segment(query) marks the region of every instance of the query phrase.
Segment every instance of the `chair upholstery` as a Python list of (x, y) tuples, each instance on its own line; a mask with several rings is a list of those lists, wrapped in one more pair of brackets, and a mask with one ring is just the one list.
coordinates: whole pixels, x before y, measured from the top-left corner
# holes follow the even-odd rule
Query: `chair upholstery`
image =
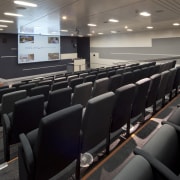
[(10, 145), (19, 142), (19, 134), (22, 133), (26, 133), (38, 127), (39, 125), (40, 120), (43, 116), (44, 106), (44, 97), (43, 95), (40, 95), (36, 96), (30, 97), (16, 101), (14, 105), (14, 110), (12, 114), (3, 114), (2, 122), (3, 126), (3, 133), (4, 149), (4, 153), (5, 161), (8, 161), (10, 158)]
[(112, 114), (112, 119), (110, 133), (111, 131), (111, 136), (113, 139), (113, 132), (117, 132), (119, 130), (126, 124), (127, 124), (127, 129), (126, 133), (127, 137), (129, 135), (130, 121), (132, 106), (133, 101), (135, 96), (136, 90), (136, 85), (134, 84), (127, 84), (129, 85), (125, 85), (119, 88), (115, 91), (116, 99)]
[(104, 93), (108, 92), (109, 82), (109, 78), (103, 78), (96, 80), (94, 83), (94, 84), (92, 92), (92, 97), (94, 97)]
[(175, 92), (176, 96), (177, 95), (179, 90), (180, 82), (180, 66), (178, 66), (177, 69), (175, 78), (173, 86), (173, 89), (177, 90)]
[(85, 111), (83, 116), (82, 125), (82, 134), (83, 132), (82, 139), (82, 153), (88, 152), (92, 153), (96, 153), (96, 149), (98, 151), (100, 147), (98, 149), (94, 148), (102, 142), (102, 141), (106, 140), (106, 143), (102, 145), (102, 146), (106, 144), (106, 151), (108, 154), (109, 146), (109, 130), (110, 128), (112, 111), (114, 106), (115, 99), (115, 95), (113, 92), (109, 92), (95, 97), (89, 100)]
[(9, 88), (9, 85), (2, 85), (1, 87), (0, 85), (0, 89)]
[(97, 72), (96, 79), (99, 79), (107, 77), (107, 73), (105, 72), (99, 72), (98, 74)]
[(86, 82), (88, 83), (79, 84), (81, 85), (76, 85), (75, 88), (72, 98), (72, 105), (79, 104), (80, 104), (84, 107), (86, 107), (88, 101), (91, 97), (92, 89), (92, 82)]
[(0, 89), (0, 104), (2, 101), (2, 96), (7, 93), (9, 93), (15, 91), (17, 89), (14, 87), (10, 87), (12, 88), (4, 88)]
[(36, 87), (30, 89), (30, 96), (34, 96), (42, 94), (44, 95), (44, 100), (47, 101), (48, 99), (49, 93), (49, 89), (50, 89), (49, 85), (41, 85), (40, 87), (40, 85)]
[(123, 74), (123, 80), (122, 85), (125, 85), (133, 82), (132, 78), (133, 80), (133, 73), (131, 72), (126, 72), (124, 73)]
[[(27, 134), (27, 137), (24, 133), (20, 135), (20, 139), (21, 143), (19, 147), (19, 174), (20, 180), (48, 180), (56, 175), (57, 179), (67, 179), (76, 171), (76, 179), (80, 179), (79, 163), (80, 153), (80, 132), (82, 116), (82, 105), (75, 105), (56, 112), (49, 115), (41, 119), (39, 126), (39, 128)], [(76, 170), (71, 171), (69, 165), (74, 165), (74, 161), (76, 164)], [(67, 171), (64, 174), (63, 171)], [(60, 175), (66, 175), (64, 176)]]
[(75, 86), (83, 83), (83, 79), (81, 76), (80, 78), (76, 78), (72, 79), (69, 81), (69, 85), (72, 89), (73, 93), (74, 91)]
[(19, 86), (19, 90), (27, 90), (27, 94), (29, 97), (30, 93), (30, 89), (35, 87), (36, 85), (36, 83), (30, 83), (26, 84)]
[(112, 76), (116, 74), (116, 70), (109, 70), (108, 72), (107, 70), (107, 75), (108, 77)]
[(26, 84), (25, 82), (24, 82), (20, 82), (12, 84), (12, 87), (15, 87), (17, 91), (19, 88), (19, 86)]
[(49, 79), (47, 80), (43, 80), (38, 83), (38, 86), (47, 85), (50, 87), (52, 85), (53, 81)]
[(155, 159), (158, 162), (162, 163), (165, 167), (171, 171), (176, 175), (180, 175), (180, 144), (179, 133), (180, 131), (175, 129), (174, 127), (167, 124), (166, 124), (162, 126), (155, 134), (142, 148), (142, 150), (136, 149), (134, 150), (135, 154), (144, 154), (145, 159), (146, 158), (146, 154), (148, 155), (147, 158), (150, 157), (149, 159), (151, 160), (151, 157)]
[(50, 114), (57, 111), (67, 107), (71, 105), (71, 97), (72, 89), (70, 88), (64, 88), (54, 91), (50, 92), (49, 94), (48, 103), (47, 101), (47, 106), (45, 107), (47, 115), (48, 114)]
[(68, 79), (65, 77), (58, 77), (60, 78), (55, 78), (53, 82), (54, 83), (61, 82), (62, 81), (66, 81)]
[(124, 75), (118, 74), (114, 75), (110, 77), (109, 78), (109, 85), (108, 90), (111, 91), (115, 92), (117, 88), (121, 87), (122, 86), (123, 76)]
[(170, 177), (170, 179), (169, 178), (169, 176), (163, 175), (166, 173), (160, 173), (156, 171), (155, 170), (147, 160), (143, 157), (139, 155), (137, 155), (130, 159), (120, 172), (113, 178), (113, 180), (175, 180), (175, 178), (174, 177)]
[(144, 119), (145, 114), (144, 113), (145, 109), (145, 105), (147, 97), (149, 87), (150, 83), (150, 79), (149, 78), (145, 78), (143, 79), (142, 79), (136, 82), (136, 91), (135, 98), (133, 102), (132, 109), (131, 118), (133, 118), (139, 115), (142, 115), (144, 121)]
[(64, 88), (67, 88), (68, 86), (68, 81), (63, 81), (54, 83), (53, 84), (51, 89), (52, 91)]
[[(86, 75), (88, 76), (84, 77), (84, 82), (90, 82), (94, 83), (94, 82), (96, 79), (96, 75), (94, 74), (90, 75)], [(89, 74), (90, 74), (90, 73), (89, 72)]]

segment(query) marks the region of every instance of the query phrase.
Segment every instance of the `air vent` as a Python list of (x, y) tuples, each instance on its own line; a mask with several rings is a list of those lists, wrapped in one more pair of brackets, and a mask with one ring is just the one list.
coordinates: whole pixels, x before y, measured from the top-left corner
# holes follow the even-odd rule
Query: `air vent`
[(21, 10), (25, 10), (27, 8), (23, 7), (19, 6), (20, 7), (16, 7), (16, 9)]
[(168, 10), (173, 12), (177, 14), (180, 14), (180, 1), (172, 0), (153, 0), (153, 2)]

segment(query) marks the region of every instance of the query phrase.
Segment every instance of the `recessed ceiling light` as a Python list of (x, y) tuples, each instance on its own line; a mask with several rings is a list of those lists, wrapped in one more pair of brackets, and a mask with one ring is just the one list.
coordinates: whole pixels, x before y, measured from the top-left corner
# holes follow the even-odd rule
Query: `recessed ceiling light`
[(0, 28), (0, 31), (3, 31), (5, 29)]
[(115, 34), (116, 33), (118, 32), (116, 31), (111, 31), (111, 33)]
[(5, 11), (4, 15), (12, 16), (21, 17), (24, 15), (12, 13), (6, 12)]
[(139, 13), (141, 16), (147, 16), (145, 17), (151, 16), (151, 14), (147, 12), (144, 11)]
[(173, 26), (179, 26), (180, 24), (178, 23), (173, 23)]
[(8, 28), (7, 27), (9, 26), (5, 25), (0, 25), (0, 27)]
[(14, 23), (14, 21), (6, 20), (0, 20), (0, 22), (9, 23)]
[(92, 33), (94, 34), (95, 32), (93, 29)]
[(27, 2), (23, 1), (14, 1), (14, 3), (20, 5), (33, 7), (37, 7), (37, 4)]
[(134, 30), (132, 29), (127, 29), (127, 31), (132, 32)]
[(153, 29), (155, 27), (151, 26), (148, 26), (145, 28), (149, 29)]
[(97, 25), (95, 24), (88, 24), (88, 26), (92, 26), (95, 27)]
[(92, 34), (87, 34), (88, 36), (92, 36)]
[(119, 22), (119, 20), (113, 19), (109, 19), (109, 22)]
[(103, 35), (105, 33), (100, 33), (102, 32), (98, 33), (98, 35)]
[(71, 34), (71, 36), (74, 36), (74, 34)]
[(62, 19), (65, 20), (67, 19), (67, 16), (62, 16)]
[(83, 35), (78, 35), (78, 37), (83, 37)]
[(62, 32), (68, 32), (68, 30), (59, 30)]
[(127, 25), (123, 28), (127, 29), (129, 27)]

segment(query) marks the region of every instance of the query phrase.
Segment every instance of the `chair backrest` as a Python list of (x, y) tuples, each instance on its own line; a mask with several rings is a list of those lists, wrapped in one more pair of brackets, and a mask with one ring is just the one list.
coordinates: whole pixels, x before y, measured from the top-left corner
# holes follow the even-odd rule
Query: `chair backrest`
[(107, 72), (99, 72), (98, 74), (97, 72), (96, 79), (99, 79), (107, 77)]
[(110, 77), (109, 78), (109, 85), (108, 90), (111, 91), (115, 92), (116, 89), (122, 86), (123, 76), (124, 75), (119, 74), (115, 74), (117, 75), (114, 75)]
[(26, 133), (38, 127), (40, 121), (43, 116), (44, 108), (44, 96), (42, 95), (38, 95), (36, 96), (30, 97), (16, 101), (14, 105), (14, 109), (12, 119), (12, 128), (13, 126), (12, 133), (12, 140), (13, 142), (17, 142), (19, 141), (19, 137), (18, 137), (20, 133)]
[(151, 80), (148, 92), (146, 103), (146, 107), (149, 107), (153, 105), (156, 101), (157, 94), (160, 82), (161, 76), (160, 74), (155, 74), (150, 77)]
[(64, 88), (54, 91), (50, 92), (49, 95), (48, 101), (46, 109), (46, 113), (49, 114), (65, 108), (71, 105), (71, 98), (72, 88)]
[(4, 88), (0, 89), (0, 104), (2, 101), (2, 96), (7, 93), (9, 93), (15, 91), (17, 89), (14, 87), (10, 87), (12, 88)]
[(19, 88), (19, 86), (26, 84), (25, 82), (24, 82), (20, 82), (12, 84), (12, 87), (15, 87), (17, 91)]
[(141, 156), (137, 155), (128, 161), (128, 162), (123, 168), (113, 179), (114, 180), (158, 180), (154, 175), (153, 170), (151, 166), (146, 159), (145, 159)]
[(49, 89), (50, 89), (49, 85), (44, 85), (40, 86), (40, 85), (36, 87), (30, 89), (30, 96), (34, 96), (42, 94), (44, 95), (44, 100), (47, 101), (48, 99), (49, 93)]
[(27, 93), (26, 90), (18, 90), (20, 91), (16, 91), (8, 93), (3, 95), (2, 100), (2, 107), (1, 114), (13, 112), (14, 108), (14, 103), (19, 100), (27, 97)]
[(39, 82), (38, 81), (38, 86), (47, 85), (50, 87), (53, 82), (53, 81), (49, 79), (47, 80), (43, 80)]
[[(127, 84), (129, 85), (125, 85), (119, 88), (115, 91), (116, 99), (112, 115), (111, 132), (114, 132), (119, 129), (126, 124), (130, 124), (130, 120), (132, 107), (132, 104), (135, 97), (136, 89), (136, 85), (134, 84)], [(129, 132), (129, 128), (127, 128), (127, 135)]]
[(94, 84), (92, 92), (92, 97), (94, 97), (104, 93), (108, 92), (109, 82), (109, 78), (103, 78), (96, 80), (94, 83)]
[(54, 83), (53, 84), (51, 89), (52, 91), (64, 88), (67, 88), (68, 86), (68, 81), (66, 81), (68, 80)]
[(108, 70), (107, 73), (108, 78), (109, 77), (115, 75), (116, 74), (116, 70)]
[(1, 87), (0, 85), (0, 89), (9, 88), (9, 85), (2, 85)]
[(124, 73), (123, 74), (123, 80), (122, 85), (127, 85), (125, 84), (133, 83), (132, 79), (133, 77), (133, 73), (131, 72), (126, 72)]
[(83, 117), (82, 126), (82, 130), (83, 134), (82, 139), (82, 151), (83, 153), (88, 151), (94, 147), (107, 138), (109, 138), (109, 132), (111, 120), (112, 111), (114, 106), (115, 99), (115, 95), (112, 91), (107, 93), (103, 94), (89, 100)]
[(85, 83), (78, 85), (75, 86), (74, 93), (72, 99), (72, 105), (76, 104), (80, 104), (84, 107), (86, 106), (88, 101), (91, 97), (92, 89), (92, 82), (88, 82), (86, 83)]
[(27, 94), (29, 97), (30, 93), (30, 89), (36, 86), (36, 83), (29, 83), (27, 84), (26, 84), (19, 86), (19, 90), (27, 90)]
[(116, 70), (116, 74), (123, 74), (124, 73), (124, 69), (121, 68)]
[(136, 91), (135, 98), (133, 102), (132, 109), (131, 117), (133, 118), (140, 114), (142, 114), (144, 117), (145, 105), (146, 101), (149, 87), (150, 83), (150, 79), (149, 78), (146, 78), (142, 79), (136, 82)]
[(68, 79), (65, 77), (58, 77), (60, 78), (55, 78), (53, 82), (55, 83), (58, 82), (66, 81)]
[(175, 78), (173, 86), (174, 89), (176, 89), (176, 93), (177, 95), (178, 87), (180, 84), (180, 66), (179, 66), (175, 68), (177, 68), (177, 69)]
[(84, 77), (84, 82), (90, 82), (94, 83), (94, 82), (96, 79), (96, 75), (94, 74), (90, 75), (86, 75), (88, 76)]
[(83, 79), (81, 76), (80, 78), (76, 78), (72, 79), (69, 81), (69, 85), (72, 89), (73, 93), (74, 91), (74, 89), (76, 85), (81, 84), (83, 83)]
[(36, 168), (35, 179), (48, 179), (55, 175), (72, 163), (73, 161), (78, 159), (80, 155), (80, 132), (82, 116), (82, 105), (75, 105), (62, 110), (51, 114), (43, 118), (42, 119), (39, 126), (38, 137), (35, 145), (36, 149), (35, 153), (36, 161)]

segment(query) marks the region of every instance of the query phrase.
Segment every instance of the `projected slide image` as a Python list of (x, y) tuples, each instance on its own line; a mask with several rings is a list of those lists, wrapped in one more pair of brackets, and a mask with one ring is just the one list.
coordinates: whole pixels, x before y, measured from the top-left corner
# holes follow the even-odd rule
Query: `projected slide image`
[(21, 62), (22, 63), (30, 62), (34, 61), (34, 54), (21, 54), (19, 59)]
[(48, 37), (48, 43), (51, 44), (58, 44), (59, 42), (59, 37)]
[(48, 60), (55, 60), (59, 59), (59, 53), (48, 53)]
[(20, 36), (20, 43), (34, 43), (34, 36)]

